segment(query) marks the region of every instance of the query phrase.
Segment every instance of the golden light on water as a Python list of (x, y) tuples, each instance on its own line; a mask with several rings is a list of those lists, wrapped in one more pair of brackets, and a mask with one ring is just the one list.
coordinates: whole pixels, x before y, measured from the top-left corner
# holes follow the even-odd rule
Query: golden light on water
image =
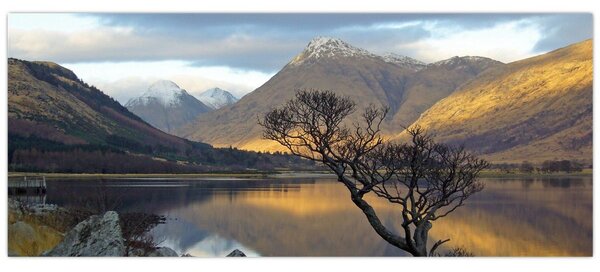
[[(196, 203), (169, 211), (173, 215), (188, 220), (199, 229), (210, 231), (224, 237), (229, 237), (267, 256), (373, 256), (399, 253), (388, 246), (371, 228), (361, 211), (352, 204), (344, 187), (334, 182), (319, 182), (312, 184), (299, 184), (283, 190), (266, 190), (237, 192), (233, 197), (229, 194), (214, 194), (210, 200)], [(462, 246), (479, 256), (588, 256), (592, 254), (591, 186), (590, 180), (569, 188), (561, 188), (559, 184), (537, 181), (509, 181), (489, 181), (487, 189), (453, 214), (435, 222), (430, 234), (431, 240), (451, 238), (447, 247)], [(396, 206), (387, 203), (380, 199), (370, 199), (383, 221), (388, 226), (398, 226), (399, 213)]]

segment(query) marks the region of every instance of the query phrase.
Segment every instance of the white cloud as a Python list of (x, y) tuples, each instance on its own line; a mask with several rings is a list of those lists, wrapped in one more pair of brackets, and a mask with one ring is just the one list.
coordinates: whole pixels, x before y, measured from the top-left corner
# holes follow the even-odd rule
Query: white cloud
[(63, 32), (74, 32), (94, 29), (99, 27), (100, 25), (98, 18), (79, 16), (75, 14), (63, 13), (10, 13), (8, 16), (8, 24), (11, 29), (30, 30), (59, 30)]

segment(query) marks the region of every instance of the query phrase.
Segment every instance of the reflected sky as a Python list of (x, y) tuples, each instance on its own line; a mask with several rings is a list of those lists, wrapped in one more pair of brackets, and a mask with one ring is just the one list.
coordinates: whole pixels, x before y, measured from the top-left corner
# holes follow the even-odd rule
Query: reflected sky
[[(46, 202), (67, 206), (76, 206), (101, 194), (104, 199), (113, 199), (118, 211), (147, 211), (167, 216), (167, 223), (154, 229), (152, 235), (165, 246), (169, 246), (181, 254), (186, 253), (196, 256), (225, 256), (234, 249), (240, 249), (250, 256), (405, 256), (403, 252), (387, 244), (371, 228), (361, 211), (353, 205), (345, 188), (330, 178), (280, 178), (278, 179), (246, 180), (161, 180), (49, 181)], [(484, 179), (487, 188), (471, 198), (466, 205), (448, 216), (434, 222), (430, 235), (432, 241), (447, 238), (452, 239), (442, 251), (457, 246), (463, 246), (478, 256), (592, 256), (592, 177), (570, 179), (560, 178), (532, 179)], [(370, 201), (386, 226), (398, 230), (400, 216), (398, 207), (375, 197), (369, 197)]]

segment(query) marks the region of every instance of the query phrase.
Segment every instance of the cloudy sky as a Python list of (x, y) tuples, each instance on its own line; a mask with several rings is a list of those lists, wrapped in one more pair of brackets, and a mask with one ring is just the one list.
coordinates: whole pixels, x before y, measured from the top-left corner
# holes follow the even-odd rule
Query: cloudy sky
[(13, 13), (8, 15), (8, 56), (22, 59), (54, 61), (73, 70), (83, 80), (98, 87), (122, 103), (144, 91), (152, 81), (159, 79), (171, 79), (192, 94), (198, 94), (209, 88), (217, 86), (229, 90), (239, 97), (263, 84), (304, 48), (311, 39), (317, 36), (329, 36), (338, 38), (375, 53), (391, 52), (412, 57), (429, 63), (455, 56), (476, 55), (489, 57), (505, 62), (510, 62), (545, 52), (592, 37), (592, 15), (579, 13), (555, 14), (284, 14), (112, 14)]

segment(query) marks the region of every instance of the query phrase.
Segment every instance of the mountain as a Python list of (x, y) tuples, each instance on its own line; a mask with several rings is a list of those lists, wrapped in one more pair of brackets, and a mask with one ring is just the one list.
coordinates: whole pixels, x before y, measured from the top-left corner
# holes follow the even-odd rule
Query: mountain
[[(227, 149), (216, 149), (205, 143), (194, 142), (168, 134), (153, 127), (102, 92), (80, 80), (73, 72), (53, 62), (33, 62), (8, 58), (8, 159), (10, 171), (76, 172), (95, 173), (156, 173), (193, 172), (213, 170), (242, 170), (248, 168), (271, 169), (275, 167), (284, 167), (309, 165), (303, 161), (289, 156), (264, 154)], [(164, 99), (165, 104), (171, 100)]]
[(218, 109), (222, 107), (236, 103), (239, 99), (237, 98), (227, 91), (216, 87), (215, 88), (209, 89), (200, 94), (198, 98), (201, 102), (213, 109)]
[(274, 142), (262, 140), (262, 129), (257, 123), (257, 118), (273, 108), (281, 105), (293, 97), (297, 89), (310, 88), (329, 89), (337, 93), (348, 96), (359, 103), (359, 108), (370, 104), (390, 106), (394, 110), (397, 101), (402, 97), (402, 89), (408, 75), (415, 71), (396, 64), (387, 62), (380, 57), (365, 50), (354, 47), (338, 39), (320, 37), (312, 40), (302, 52), (291, 60), (285, 67), (264, 84), (252, 92), (246, 95), (234, 104), (200, 116), (195, 122), (176, 131), (177, 135), (196, 140), (204, 141), (216, 146), (233, 146), (250, 150), (280, 150), (281, 148)]
[(413, 125), (418, 125), (435, 134), (439, 141), (461, 143), (470, 149), (479, 152), (486, 158), (495, 162), (520, 162), (525, 160), (536, 162), (567, 159), (591, 162), (592, 158), (593, 69), (592, 40), (588, 40), (538, 56), (514, 62), (488, 70), (427, 110)]
[(194, 120), (199, 115), (213, 110), (182, 89), (172, 81), (164, 80), (159, 80), (151, 85), (146, 92), (139, 97), (130, 99), (124, 106), (129, 110), (153, 126), (163, 131), (170, 133), (176, 129)]
[(440, 99), (445, 97), (465, 82), (473, 78), (480, 72), (490, 67), (504, 64), (485, 58), (464, 57), (449, 60), (445, 63), (427, 65), (411, 58), (397, 55), (380, 56), (363, 49), (357, 48), (339, 39), (318, 37), (309, 42), (305, 49), (296, 56), (266, 83), (242, 98), (236, 104), (199, 116), (196, 121), (176, 131), (177, 135), (191, 139), (206, 142), (216, 146), (233, 146), (250, 150), (284, 150), (277, 143), (262, 139), (262, 129), (257, 123), (257, 117), (293, 98), (295, 91), (299, 89), (328, 89), (342, 95), (347, 96), (356, 101), (358, 110), (350, 119), (358, 118), (361, 110), (371, 104), (390, 107), (390, 114), (384, 124), (384, 132), (390, 136), (403, 130), (399, 124), (407, 126), (417, 119), (420, 114)]

